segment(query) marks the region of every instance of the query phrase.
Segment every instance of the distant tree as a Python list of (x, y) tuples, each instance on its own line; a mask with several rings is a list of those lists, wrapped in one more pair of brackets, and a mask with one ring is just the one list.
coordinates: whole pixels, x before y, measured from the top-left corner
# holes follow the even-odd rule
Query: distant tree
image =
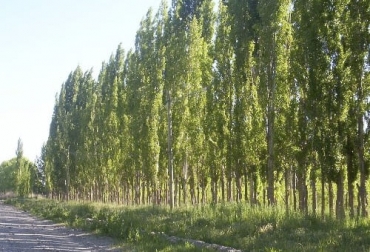
[(41, 149), (41, 153), (40, 156), (36, 158), (33, 171), (31, 173), (31, 179), (32, 189), (33, 193), (39, 194), (43, 194), (47, 193), (45, 185), (46, 180), (45, 176), (46, 156), (46, 146), (44, 143)]
[(16, 152), (16, 160), (17, 180), (17, 194), (22, 197), (28, 196), (31, 190), (30, 185), (30, 164), (24, 160), (23, 155), (23, 143), (21, 139), (19, 139), (18, 142)]
[(13, 159), (6, 161), (2, 162), (0, 166), (0, 191), (1, 193), (12, 192), (16, 192), (17, 190), (17, 182), (18, 172), (16, 164), (17, 164), (17, 160), (18, 159), (14, 158)]

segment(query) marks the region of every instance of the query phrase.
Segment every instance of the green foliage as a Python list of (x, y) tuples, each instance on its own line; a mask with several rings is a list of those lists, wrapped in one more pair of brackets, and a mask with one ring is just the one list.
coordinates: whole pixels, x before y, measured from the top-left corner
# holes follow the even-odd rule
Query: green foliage
[(205, 241), (248, 251), (365, 251), (370, 244), (370, 240), (367, 234), (370, 222), (364, 219), (355, 221), (348, 219), (341, 221), (328, 217), (322, 219), (316, 216), (308, 216), (297, 213), (286, 214), (284, 210), (277, 208), (270, 208), (252, 207), (246, 204), (230, 204), (210, 205), (188, 208), (179, 208), (169, 212), (169, 208), (157, 207), (122, 207), (88, 203), (64, 202), (45, 200), (18, 200), (14, 199), (9, 202), (35, 214), (58, 221), (67, 223), (71, 226), (93, 231), (116, 238), (124, 242), (128, 242), (141, 251), (152, 251), (156, 249), (160, 251), (202, 251), (186, 243), (170, 244), (161, 236), (161, 232), (178, 237)]
[[(333, 214), (335, 205), (337, 216), (343, 218), (348, 210), (354, 218), (356, 205), (359, 214), (366, 216), (367, 187), (369, 156), (369, 42), (369, 1), (269, 0), (219, 1), (216, 14), (213, 1), (177, 0), (169, 8), (164, 0), (155, 15), (151, 8), (141, 22), (135, 38), (135, 47), (126, 54), (120, 46), (102, 67), (96, 80), (92, 77), (92, 71), (83, 72), (80, 66), (71, 72), (56, 98), (48, 141), (42, 151), (40, 166), (46, 190), (50, 196), (60, 199), (73, 199), (130, 204), (169, 204), (171, 194), (168, 167), (173, 167), (176, 205), (245, 201), (255, 205), (284, 205), (287, 211), (293, 209), (308, 213), (310, 205), (315, 215), (320, 204), (323, 216), (328, 205)], [(29, 176), (34, 176), (18, 162), (21, 194), (27, 193)], [(348, 205), (344, 200), (348, 192)]]
[(17, 163), (16, 158), (15, 158), (8, 161), (4, 161), (0, 166), (0, 180), (1, 178), (0, 185), (0, 190), (2, 193), (11, 192), (15, 192), (16, 190), (17, 172), (16, 161)]
[(43, 184), (42, 172), (35, 164), (31, 162), (27, 159), (23, 157), (23, 145), (21, 140), (19, 140), (16, 152), (16, 157), (10, 160), (1, 163), (0, 168), (0, 193), (4, 194), (9, 193), (17, 193), (18, 196), (25, 197), (32, 193), (39, 194), (43, 193)]

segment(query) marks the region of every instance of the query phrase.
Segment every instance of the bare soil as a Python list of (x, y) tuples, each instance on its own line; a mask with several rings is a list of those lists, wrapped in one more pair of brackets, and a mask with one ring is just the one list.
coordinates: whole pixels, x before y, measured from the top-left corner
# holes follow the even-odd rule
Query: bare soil
[(122, 251), (113, 247), (115, 241), (107, 237), (98, 236), (68, 228), (60, 224), (55, 224), (49, 221), (36, 218), (25, 212), (4, 204), (0, 201), (0, 251), (14, 252), (27, 251)]

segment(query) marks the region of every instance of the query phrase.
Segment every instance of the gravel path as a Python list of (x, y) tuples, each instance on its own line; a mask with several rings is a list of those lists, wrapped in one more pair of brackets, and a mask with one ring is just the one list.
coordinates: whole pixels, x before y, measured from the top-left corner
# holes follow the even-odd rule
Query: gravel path
[(4, 204), (0, 202), (0, 251), (14, 252), (23, 251), (119, 251), (121, 250), (111, 248), (113, 241), (112, 239), (105, 237), (100, 237), (67, 228), (62, 225), (53, 223), (49, 221), (37, 219), (25, 212)]

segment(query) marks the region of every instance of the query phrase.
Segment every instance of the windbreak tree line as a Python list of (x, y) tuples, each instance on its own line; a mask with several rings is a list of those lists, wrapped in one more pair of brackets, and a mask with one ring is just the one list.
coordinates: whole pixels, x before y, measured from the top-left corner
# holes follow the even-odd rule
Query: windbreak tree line
[[(134, 49), (125, 53), (120, 45), (107, 63), (103, 63), (98, 78), (94, 80), (91, 70), (84, 72), (79, 66), (69, 75), (56, 98), (48, 141), (43, 148), (41, 157), (47, 191), (52, 197), (131, 204), (169, 204), (172, 190), (175, 205), (233, 201), (273, 206), (277, 204), (284, 205), (286, 209), (317, 213), (330, 213), (339, 217), (360, 215), (367, 216), (367, 186), (369, 163), (370, 9), (370, 1), (342, 0), (244, 0), (221, 0), (215, 9), (213, 0), (173, 0), (170, 7), (164, 0), (156, 13), (149, 9), (137, 32)], [(173, 184), (170, 178), (173, 171)]]

